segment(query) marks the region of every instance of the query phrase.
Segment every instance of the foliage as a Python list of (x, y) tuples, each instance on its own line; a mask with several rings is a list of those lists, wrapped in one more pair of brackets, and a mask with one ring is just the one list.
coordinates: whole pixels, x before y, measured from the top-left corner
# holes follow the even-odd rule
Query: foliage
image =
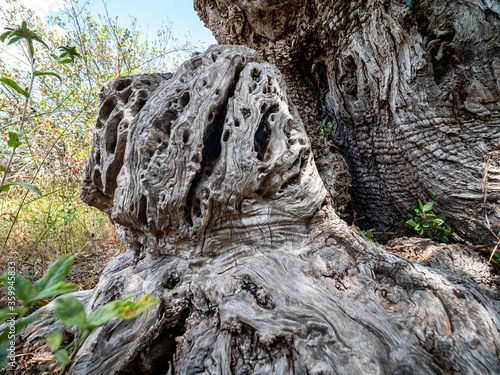
[[(75, 296), (65, 296), (54, 300), (54, 314), (62, 323), (79, 328), (79, 335), (64, 348), (60, 348), (64, 338), (60, 332), (52, 331), (46, 336), (46, 340), (54, 355), (53, 363), (48, 364), (53, 367), (48, 372), (53, 372), (59, 364), (68, 365), (92, 330), (106, 323), (113, 318), (118, 318), (128, 320), (135, 318), (159, 301), (151, 296), (147, 295), (135, 301), (129, 301), (134, 295), (129, 295), (121, 299), (109, 302), (95, 310), (87, 316), (84, 305)], [(42, 308), (33, 314), (24, 316), (36, 303), (46, 305), (45, 298), (57, 296), (78, 289), (77, 285), (64, 282), (75, 257), (74, 255), (62, 255), (54, 263), (49, 266), (45, 275), (33, 283), (30, 279), (16, 273), (12, 270), (6, 271), (3, 275), (4, 286), (9, 296), (13, 293), (18, 301), (22, 302), (22, 306), (15, 306), (10, 298), (7, 306), (0, 310), (0, 324), (15, 316), (14, 334), (18, 332), (28, 324), (38, 317), (46, 309)], [(8, 351), (5, 342), (12, 339), (13, 332), (7, 327), (0, 336), (0, 363), (3, 367), (7, 362)]]
[(500, 252), (498, 248), (498, 243), (493, 249), (489, 248), (487, 248), (487, 249), (490, 254), (489, 262), (493, 261), (495, 263), (500, 263)]
[(27, 47), (28, 56), (32, 59), (35, 55), (35, 51), (33, 41), (39, 42), (46, 47), (49, 48), (48, 46), (37, 33), (32, 30), (28, 29), (26, 21), (22, 21), (21, 27), (16, 28), (8, 27), (5, 28), (5, 32), (0, 36), (0, 41), (4, 42), (7, 38), (8, 42), (8, 45), (15, 43), (20, 40), (26, 41), (28, 48)]
[(440, 241), (445, 242), (449, 241), (448, 237), (454, 232), (454, 229), (448, 229), (445, 225), (446, 218), (444, 214), (436, 215), (432, 210), (435, 202), (429, 202), (424, 205), (420, 199), (410, 209), (408, 215), (409, 219), (403, 224), (407, 227), (413, 228), (419, 235), (423, 235), (425, 231), (429, 238), (435, 238)]
[(5, 192), (9, 191), (10, 187), (13, 186), (21, 186), (27, 188), (27, 189), (32, 191), (39, 195), (40, 197), (43, 196), (43, 195), (39, 188), (31, 184), (22, 182), (7, 182), (6, 184), (2, 185), (0, 185), (0, 192), (5, 191)]
[(366, 230), (365, 234), (368, 239), (373, 242), (375, 242), (374, 236), (371, 231), (372, 230)]
[(331, 122), (327, 122), (326, 126), (325, 127), (321, 126), (320, 131), (321, 135), (327, 140), (328, 140), (331, 133), (332, 133), (334, 124)]
[[(198, 48), (190, 44), (176, 45), (172, 42), (168, 25), (161, 29), (154, 40), (144, 40), (136, 19), (131, 20), (127, 27), (118, 26), (118, 19), (107, 16), (92, 17), (91, 3), (66, 0), (66, 8), (47, 22), (17, 0), (5, 0), (0, 7), (0, 19), (9, 29), (3, 34), (6, 42), (20, 34), (30, 36), (36, 66), (33, 70), (26, 63), (29, 59), (28, 49), (20, 50), (17, 43), (1, 45), (0, 64), (0, 174), (9, 177), (0, 187), (3, 192), (0, 201), (0, 238), (5, 253), (17, 254), (33, 265), (37, 259), (53, 256), (55, 251), (72, 252), (95, 247), (98, 236), (103, 236), (102, 243), (109, 238), (117, 239), (113, 228), (105, 219), (105, 215), (83, 205), (78, 198), (81, 175), (90, 148), (100, 87), (108, 80), (120, 75), (166, 71), (170, 71)], [(22, 21), (26, 21), (26, 29), (34, 32), (37, 37), (22, 30), (12, 34), (17, 29), (23, 29)], [(14, 148), (16, 155), (9, 165), (8, 156)], [(27, 88), (33, 78), (33, 87), (30, 95)], [(25, 119), (21, 131), (19, 126), (21, 117)], [(31, 188), (20, 194), (19, 187)], [(43, 191), (43, 198), (35, 195)]]
[[(5, 168), (3, 168), (3, 174), (0, 186), (0, 192), (8, 192), (11, 186), (22, 186), (32, 191), (42, 197), (40, 189), (30, 183), (14, 181), (4, 183), (9, 172), (15, 154), (18, 147), (22, 145), (21, 138), (23, 135), (31, 153), (31, 147), (24, 131), (24, 125), (27, 119), (27, 109), (34, 85), (34, 78), (42, 76), (54, 76), (62, 82), (61, 77), (56, 73), (48, 71), (41, 71), (35, 70), (36, 55), (33, 41), (36, 41), (48, 48), (47, 44), (43, 41), (42, 37), (32, 30), (28, 28), (26, 21), (23, 21), (21, 27), (16, 28), (6, 27), (7, 31), (0, 36), (0, 39), (3, 43), (6, 39), (9, 45), (19, 41), (24, 42), (26, 49), (30, 71), (29, 77), (30, 81), (29, 86), (26, 90), (22, 90), (14, 81), (6, 78), (0, 81), (6, 86), (13, 89), (25, 97), (24, 106), (20, 122), (18, 131), (9, 131), (7, 145), (12, 148), (9, 159)], [(68, 48), (73, 54), (73, 59), (77, 54), (74, 47), (67, 46), (63, 48), (63, 55)], [(4, 244), (8, 241), (12, 228), (12, 226), (5, 239)], [(16, 218), (13, 224), (15, 224)]]

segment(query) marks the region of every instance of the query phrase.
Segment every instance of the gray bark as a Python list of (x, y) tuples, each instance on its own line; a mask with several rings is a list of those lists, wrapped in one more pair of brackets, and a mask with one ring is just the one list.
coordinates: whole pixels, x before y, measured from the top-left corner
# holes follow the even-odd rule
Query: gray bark
[[(112, 81), (105, 87), (92, 151), (84, 176), (82, 199), (108, 213), (129, 249), (108, 264), (96, 288), (83, 298), (89, 312), (113, 299), (134, 293), (137, 297), (150, 293), (162, 302), (132, 321), (114, 320), (92, 332), (69, 371), (72, 374), (499, 374), (500, 362), (500, 280), (485, 260), (473, 254), (464, 245), (437, 245), (431, 241), (415, 247), (421, 248), (419, 260), (409, 260), (385, 250), (360, 235), (339, 218), (334, 208), (335, 199), (323, 185), (302, 120), (289, 97), (289, 89), (276, 66), (261, 61), (257, 52), (242, 46), (214, 46), (182, 65), (173, 76), (130, 76)], [(26, 349), (46, 351), (38, 338), (57, 324), (49, 313), (22, 333), (20, 345)], [(121, 92), (131, 90), (130, 98), (149, 97), (141, 109), (134, 109), (134, 100), (110, 99), (115, 107), (107, 107), (110, 98), (121, 98)]]
[[(262, 57), (280, 68), (291, 90), (292, 101), (297, 105), (311, 139), (317, 164), (325, 164), (324, 157), (331, 155), (320, 142), (318, 119), (334, 122), (333, 141), (347, 161), (352, 179), (352, 209), (365, 218), (357, 224), (384, 230), (396, 225), (418, 199), (436, 202), (435, 208), (445, 215), (461, 239), (484, 244), (494, 240), (490, 230), (500, 231), (500, 159), (498, 151), (500, 132), (500, 2), (486, 0), (470, 1), (416, 0), (410, 9), (403, 0), (263, 1), (195, 0), (195, 8), (220, 43), (242, 44), (260, 51)], [(485, 162), (491, 154), (497, 158), (494, 164)], [(328, 182), (328, 176), (321, 173), (323, 180)]]

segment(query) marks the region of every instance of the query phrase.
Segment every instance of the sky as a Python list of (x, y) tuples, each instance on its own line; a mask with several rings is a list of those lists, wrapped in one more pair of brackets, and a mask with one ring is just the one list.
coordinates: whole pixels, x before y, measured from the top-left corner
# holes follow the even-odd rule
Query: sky
[[(202, 42), (205, 48), (216, 42), (210, 30), (206, 28), (194, 9), (192, 0), (107, 0), (107, 7), (109, 15), (112, 17), (118, 16), (118, 24), (120, 24), (120, 20), (126, 21), (123, 26), (127, 25), (131, 17), (136, 17), (139, 24), (148, 29), (151, 36), (155, 36), (155, 31), (161, 27), (162, 23), (168, 19), (173, 20), (173, 34), (180, 42), (184, 41), (185, 36), (190, 32), (193, 42)], [(103, 0), (93, 0), (92, 6), (94, 11), (104, 14)]]
[[(113, 18), (117, 16), (119, 25), (124, 26), (129, 26), (131, 17), (138, 18), (138, 23), (153, 39), (163, 22), (169, 19), (173, 21), (173, 35), (181, 44), (187, 39), (186, 35), (190, 32), (192, 42), (196, 43), (201, 42), (201, 47), (208, 48), (209, 45), (217, 43), (211, 32), (206, 28), (194, 9), (192, 0), (104, 0), (106, 2), (109, 15)], [(56, 15), (61, 6), (61, 0), (21, 0), (28, 8), (32, 9), (40, 16)], [(103, 0), (90, 0), (92, 5), (91, 7), (96, 16), (99, 14), (105, 15), (104, 11)], [(0, 4), (4, 5), (4, 0), (0, 0)]]

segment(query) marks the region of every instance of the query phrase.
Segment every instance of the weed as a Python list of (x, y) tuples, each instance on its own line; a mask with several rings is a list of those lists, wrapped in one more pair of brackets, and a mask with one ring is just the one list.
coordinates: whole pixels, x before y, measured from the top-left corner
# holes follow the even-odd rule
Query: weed
[[(33, 305), (38, 304), (44, 306), (47, 302), (44, 298), (58, 296), (76, 290), (79, 286), (64, 282), (75, 257), (74, 255), (62, 255), (54, 263), (49, 266), (45, 275), (35, 282), (15, 272), (15, 266), (11, 264), (0, 280), (9, 296), (7, 306), (0, 310), (0, 323), (10, 321), (0, 336), (0, 368), (4, 367), (13, 355), (9, 355), (9, 349), (7, 342), (18, 332), (36, 319), (46, 309), (42, 308), (29, 316), (25, 316)], [(63, 336), (59, 331), (52, 331), (46, 336), (46, 340), (54, 356), (45, 369), (51, 375), (59, 365), (63, 365), (60, 375), (65, 373), (81, 346), (92, 331), (112, 319), (117, 318), (127, 320), (134, 319), (159, 301), (151, 296), (147, 295), (135, 301), (128, 301), (134, 295), (129, 295), (121, 299), (109, 302), (87, 315), (85, 308), (82, 302), (73, 296), (60, 297), (54, 301), (54, 314), (62, 323), (79, 328), (79, 333), (76, 338), (67, 345), (62, 348)], [(15, 299), (23, 303), (16, 307)]]
[(329, 139), (331, 133), (332, 133), (334, 126), (335, 125), (331, 122), (327, 122), (326, 124), (327, 125), (323, 127), (323, 124), (321, 124), (320, 132), (323, 137), (327, 140)]
[(452, 234), (456, 230), (446, 228), (445, 223), (446, 219), (445, 215), (435, 215), (432, 211), (435, 202), (429, 202), (424, 205), (420, 199), (410, 209), (408, 215), (409, 219), (403, 224), (407, 227), (413, 228), (419, 235), (423, 235), (425, 231), (429, 238), (435, 238), (440, 241), (445, 242), (449, 242), (448, 236)]

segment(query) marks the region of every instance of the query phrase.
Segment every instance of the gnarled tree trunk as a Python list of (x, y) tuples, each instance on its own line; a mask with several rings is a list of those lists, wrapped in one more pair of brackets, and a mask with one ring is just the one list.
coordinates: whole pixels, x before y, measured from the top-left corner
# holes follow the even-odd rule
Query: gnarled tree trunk
[[(95, 289), (81, 296), (89, 311), (129, 293), (153, 295), (162, 301), (131, 322), (114, 320), (92, 332), (68, 372), (72, 374), (488, 374), (499, 373), (500, 320), (499, 278), (485, 261), (470, 253), (465, 246), (422, 242), (418, 260), (408, 260), (361, 237), (336, 215), (334, 206), (343, 205), (341, 195), (329, 194), (343, 173), (325, 164), (323, 171), (330, 179), (328, 189), (320, 177), (301, 117), (290, 99), (290, 90), (276, 67), (261, 60), (257, 52), (246, 47), (219, 45), (185, 63), (174, 75), (144, 75), (124, 77), (109, 82), (103, 91), (92, 152), (84, 175), (82, 199), (110, 214), (129, 250), (109, 263)], [(33, 349), (48, 330), (59, 327), (49, 314), (27, 328), (21, 335), (22, 346)]]
[[(413, 7), (406, 6), (404, 0), (333, 0), (291, 1), (269, 0), (254, 1), (238, 0), (195, 0), (195, 8), (220, 43), (242, 44), (260, 51), (262, 57), (279, 67), (291, 89), (291, 96), (304, 120), (319, 166), (327, 163), (323, 157), (331, 155), (319, 141), (321, 137), (318, 120), (334, 122), (331, 138), (347, 162), (352, 180), (352, 208), (366, 219), (358, 224), (385, 230), (398, 222), (418, 199), (435, 202), (438, 210), (446, 216), (460, 238), (484, 244), (494, 240), (490, 230), (500, 230), (500, 80), (500, 2), (494, 1), (413, 0)], [(495, 166), (486, 161), (492, 154), (496, 159)], [(319, 169), (324, 181), (330, 178)]]

